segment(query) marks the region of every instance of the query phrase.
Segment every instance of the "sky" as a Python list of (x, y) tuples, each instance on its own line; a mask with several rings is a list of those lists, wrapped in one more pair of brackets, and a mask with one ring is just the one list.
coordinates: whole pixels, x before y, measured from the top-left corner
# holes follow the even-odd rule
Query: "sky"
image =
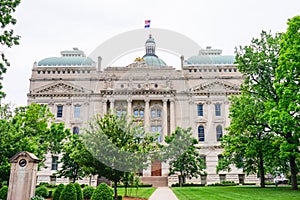
[(60, 51), (77, 47), (82, 50), (88, 55), (98, 46), (112, 37), (121, 33), (144, 27), (144, 20), (151, 19), (151, 27), (171, 30), (182, 34), (193, 40), (202, 47), (211, 46), (223, 50), (224, 55), (234, 55), (234, 47), (250, 44), (252, 37), (258, 37), (262, 30), (277, 32), (282, 32), (286, 31), (288, 19), (300, 14), (300, 0), (175, 0), (93, 0), (23, 0), (13, 15), (17, 19), (17, 23), (13, 28), (16, 34), (21, 35), (20, 45), (7, 49), (0, 49), (5, 53), (11, 64), (3, 79), (4, 91), (7, 95), (3, 102), (9, 102), (16, 106), (27, 105), (27, 94), (29, 90), (29, 81), (33, 63), (47, 57), (60, 56)]

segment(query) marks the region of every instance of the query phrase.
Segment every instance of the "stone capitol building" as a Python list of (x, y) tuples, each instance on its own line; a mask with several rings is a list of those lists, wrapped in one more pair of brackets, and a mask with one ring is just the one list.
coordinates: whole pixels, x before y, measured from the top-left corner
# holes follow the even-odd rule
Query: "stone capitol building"
[[(182, 55), (180, 70), (168, 65), (156, 55), (156, 44), (154, 38), (150, 35), (145, 43), (145, 55), (126, 66), (119, 67), (109, 66), (101, 66), (101, 54), (96, 62), (85, 55), (85, 53), (77, 48), (70, 50), (62, 51), (60, 57), (51, 57), (43, 59), (33, 65), (28, 96), (28, 104), (35, 103), (47, 105), (55, 116), (55, 122), (64, 122), (66, 127), (70, 129), (74, 134), (79, 134), (93, 116), (97, 114), (103, 115), (113, 110), (117, 114), (126, 113), (143, 122), (146, 131), (159, 133), (158, 142), (164, 143), (164, 137), (171, 134), (177, 126), (185, 128), (191, 127), (193, 135), (199, 142), (201, 156), (205, 162), (207, 175), (186, 182), (209, 184), (225, 181), (233, 181), (237, 183), (252, 182), (258, 182), (256, 175), (247, 175), (240, 169), (233, 168), (231, 172), (223, 171), (216, 173), (216, 166), (223, 150), (220, 141), (230, 123), (228, 116), (230, 103), (228, 99), (230, 95), (240, 95), (240, 85), (243, 81), (241, 73), (237, 69), (234, 63), (234, 56), (223, 56), (221, 50), (209, 47), (199, 50), (199, 54), (185, 59)], [(142, 182), (151, 183), (155, 186), (166, 186), (178, 181), (176, 176), (168, 176), (168, 164), (155, 161), (148, 168), (142, 172)], [(65, 178), (58, 178), (53, 175), (59, 167), (58, 161), (61, 155), (46, 154), (46, 167), (41, 169), (38, 173), (38, 182), (48, 182), (54, 184), (70, 182)], [(96, 183), (96, 176), (82, 180), (80, 182), (95, 185)]]

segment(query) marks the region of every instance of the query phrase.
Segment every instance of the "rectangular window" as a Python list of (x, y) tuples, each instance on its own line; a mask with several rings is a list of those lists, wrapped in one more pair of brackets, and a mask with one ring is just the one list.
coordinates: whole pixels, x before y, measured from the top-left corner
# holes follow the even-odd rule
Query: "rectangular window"
[(62, 105), (58, 105), (57, 108), (57, 118), (61, 118), (63, 115), (63, 106)]
[(198, 104), (197, 106), (198, 116), (203, 116), (203, 104)]
[(56, 156), (52, 156), (52, 159), (51, 170), (57, 170), (58, 168), (58, 157)]
[(226, 182), (226, 174), (219, 174), (220, 183), (224, 182), (225, 180)]
[(221, 116), (221, 104), (215, 104), (215, 115), (217, 116)]
[(80, 111), (81, 107), (78, 105), (77, 104), (74, 108), (74, 118), (80, 118)]
[(158, 133), (159, 134), (157, 140), (158, 143), (161, 143), (162, 141), (162, 127), (160, 126), (151, 126), (151, 132), (154, 133)]
[(201, 184), (207, 184), (207, 176), (205, 175), (201, 175)]

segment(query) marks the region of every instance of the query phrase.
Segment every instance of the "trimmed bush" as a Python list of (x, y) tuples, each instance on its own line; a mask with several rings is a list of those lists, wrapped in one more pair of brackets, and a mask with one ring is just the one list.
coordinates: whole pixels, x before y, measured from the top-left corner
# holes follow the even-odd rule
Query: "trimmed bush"
[(0, 200), (6, 200), (7, 198), (8, 190), (8, 186), (3, 186), (0, 190)]
[(88, 186), (84, 187), (83, 191), (83, 195), (84, 199), (91, 199), (92, 196), (95, 189), (95, 188), (91, 186)]
[(81, 186), (77, 183), (74, 184), (74, 185), (76, 189), (77, 199), (78, 200), (83, 200), (83, 194), (81, 188)]
[(91, 198), (91, 200), (113, 200), (113, 192), (112, 188), (110, 188), (107, 184), (103, 183), (101, 183), (96, 189), (93, 194)]
[(60, 196), (59, 200), (77, 200), (76, 188), (75, 188), (74, 184), (70, 183), (63, 189), (63, 190)]
[(39, 186), (37, 189), (36, 187), (35, 196), (38, 196), (46, 198), (50, 195), (49, 194), (48, 189), (44, 186)]
[(55, 190), (52, 196), (52, 199), (55, 200), (59, 200), (60, 197), (62, 192), (65, 187), (64, 184), (59, 184)]
[[(205, 186), (205, 184), (201, 184), (189, 183), (184, 183), (183, 182), (182, 187), (196, 187)], [(180, 184), (178, 183), (174, 184), (173, 183), (171, 187), (180, 187)]]
[(40, 196), (35, 196), (30, 199), (31, 200), (44, 200), (46, 199)]

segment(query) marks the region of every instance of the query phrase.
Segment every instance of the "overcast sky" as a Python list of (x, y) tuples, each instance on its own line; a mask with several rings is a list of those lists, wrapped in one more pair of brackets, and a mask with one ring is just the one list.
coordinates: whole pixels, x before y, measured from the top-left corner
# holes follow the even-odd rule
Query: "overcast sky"
[(272, 31), (273, 33), (286, 31), (286, 26), (287, 19), (300, 14), (300, 0), (184, 0), (147, 0), (66, 0), (23, 0), (14, 15), (17, 20), (17, 24), (14, 28), (16, 33), (21, 36), (20, 45), (4, 50), (12, 65), (4, 76), (4, 91), (8, 94), (4, 102), (11, 102), (16, 105), (26, 105), (29, 88), (29, 80), (33, 63), (47, 57), (60, 56), (60, 51), (77, 47), (82, 50), (88, 55), (99, 45), (110, 38), (121, 33), (139, 28), (143, 28), (145, 19), (151, 19), (151, 27), (167, 29), (181, 33), (198, 43), (201, 47), (210, 46), (224, 50), (222, 54), (233, 55), (236, 46), (249, 44), (252, 37), (258, 37), (261, 30)]

